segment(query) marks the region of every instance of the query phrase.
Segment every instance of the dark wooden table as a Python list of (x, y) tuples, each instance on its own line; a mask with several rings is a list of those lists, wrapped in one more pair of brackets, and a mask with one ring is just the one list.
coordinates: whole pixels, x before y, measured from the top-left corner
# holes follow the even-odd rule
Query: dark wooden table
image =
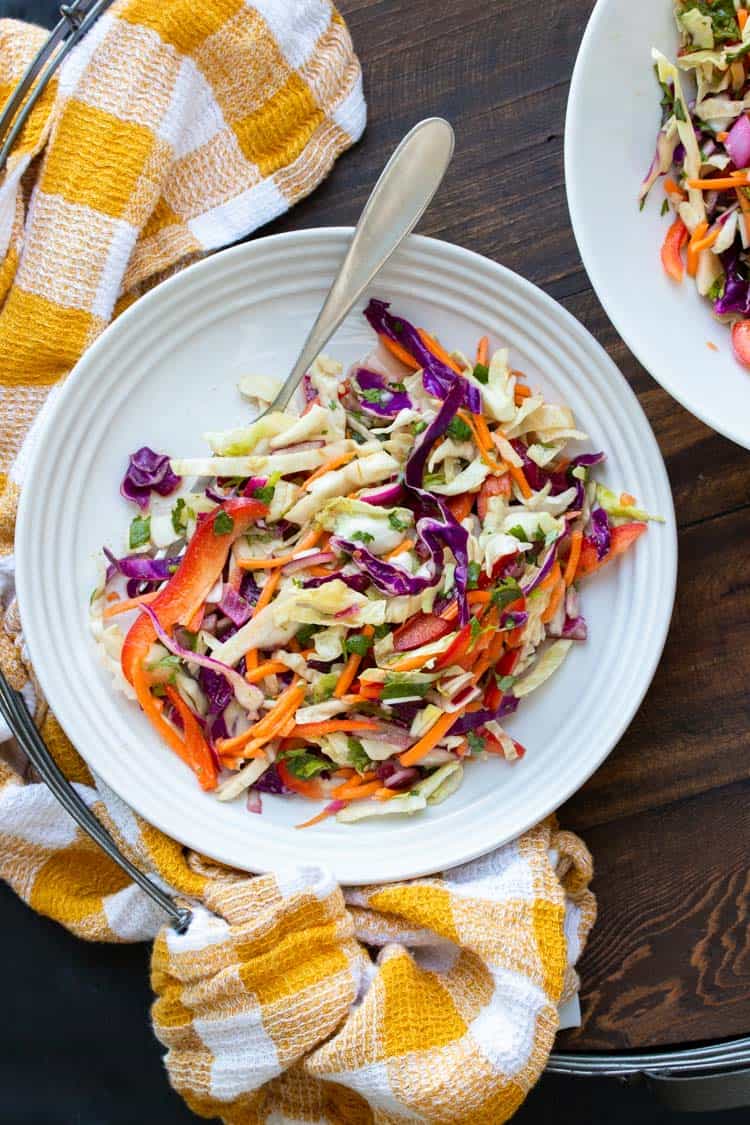
[[(439, 112), (454, 122), (457, 153), (444, 185), (419, 230), (474, 249), (525, 275), (562, 303), (603, 343), (639, 396), (664, 453), (674, 493), (680, 536), (680, 568), (675, 612), (662, 663), (644, 705), (609, 760), (559, 814), (564, 825), (580, 831), (595, 854), (600, 918), (582, 964), (583, 1028), (562, 1037), (566, 1049), (613, 1049), (683, 1043), (750, 1032), (750, 867), (750, 709), (746, 678), (750, 654), (750, 454), (704, 427), (667, 396), (633, 358), (604, 315), (581, 264), (569, 224), (563, 180), (563, 126), (569, 78), (591, 5), (558, 0), (547, 3), (463, 0), (444, 6), (431, 0), (342, 0), (341, 6), (364, 66), (370, 115), (365, 139), (341, 159), (325, 185), (269, 230), (273, 232), (309, 226), (353, 223), (394, 142), (420, 117)], [(53, 3), (0, 2), (0, 12), (50, 21)]]

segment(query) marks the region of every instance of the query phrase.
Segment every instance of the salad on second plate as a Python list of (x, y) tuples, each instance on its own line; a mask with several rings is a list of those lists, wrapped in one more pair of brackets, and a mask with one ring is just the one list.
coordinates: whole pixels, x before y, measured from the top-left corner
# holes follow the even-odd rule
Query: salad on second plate
[[(475, 770), (492, 754), (511, 763), (525, 754), (505, 725), (522, 700), (547, 680), (587, 634), (577, 585), (635, 544), (650, 518), (631, 495), (612, 491), (592, 478), (604, 453), (565, 454), (568, 443), (585, 441), (568, 406), (547, 403), (511, 366), (504, 348), (489, 356), (485, 337), (473, 362), (391, 312), (387, 303), (372, 299), (364, 313), (379, 338), (375, 350), (343, 376), (341, 364), (321, 355), (305, 378), (301, 410), (268, 414), (242, 428), (206, 435), (211, 456), (171, 459), (144, 446), (131, 456), (121, 491), (137, 508), (129, 529), (128, 552), (119, 556), (105, 548), (107, 573), (92, 599), (92, 625), (117, 685), (138, 703), (162, 738), (194, 772), (201, 786), (225, 801), (246, 793), (249, 810), (260, 813), (262, 792), (327, 801), (306, 826), (334, 814), (339, 821), (418, 811), (447, 797), (460, 785), (465, 766)], [(256, 377), (243, 388), (250, 395), (270, 402), (276, 387)]]
[[(750, 83), (748, 77), (750, 30), (747, 7), (738, 0), (677, 0), (674, 10), (680, 40), (674, 63), (654, 48), (651, 53), (662, 94), (662, 120), (651, 165), (638, 193), (641, 207), (655, 182), (663, 175), (662, 213), (673, 215), (660, 252), (663, 268), (671, 279), (680, 284), (686, 272), (694, 281), (700, 294), (712, 302), (715, 316), (731, 326), (733, 348), (739, 361), (750, 367), (750, 113)], [(683, 76), (692, 84), (689, 94), (683, 86)]]

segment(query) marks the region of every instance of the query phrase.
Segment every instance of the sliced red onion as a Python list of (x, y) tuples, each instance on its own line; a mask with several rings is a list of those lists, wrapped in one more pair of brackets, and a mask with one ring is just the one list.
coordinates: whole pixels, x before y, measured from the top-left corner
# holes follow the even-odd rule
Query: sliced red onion
[(521, 590), (526, 597), (545, 579), (552, 569), (557, 553), (559, 544), (556, 540), (549, 549), (541, 564), (539, 571), (530, 581), (525, 584), (521, 584)]
[(304, 399), (308, 404), (316, 399), (318, 395), (318, 393), (312, 383), (310, 375), (307, 373), (303, 376), (302, 383), (302, 387)]
[(325, 806), (323, 811), (330, 815), (332, 815), (336, 813), (346, 806), (347, 801), (335, 799)]
[(406, 767), (396, 770), (383, 782), (388, 789), (401, 790), (410, 788), (413, 783), (419, 780), (420, 776), (419, 770), (413, 767)]
[(587, 640), (587, 624), (583, 616), (566, 619), (562, 629), (561, 636), (566, 639), (581, 641)]
[(362, 501), (380, 507), (390, 507), (400, 504), (404, 497), (404, 490), (399, 481), (393, 481), (375, 490), (363, 493), (357, 498)]
[(257, 711), (263, 701), (263, 693), (253, 685), (248, 684), (239, 673), (228, 665), (214, 659), (194, 652), (182, 646), (167, 634), (154, 611), (146, 604), (141, 604), (140, 609), (147, 614), (153, 625), (159, 640), (167, 650), (181, 659), (223, 675), (232, 686), (235, 696), (242, 707), (249, 711)]
[[(378, 719), (378, 726), (377, 730), (362, 732), (362, 736), (368, 741), (392, 743), (402, 749), (406, 749), (413, 744), (414, 739), (407, 730), (395, 724)], [(372, 716), (357, 714), (350, 717), (356, 720), (372, 721)]]
[(288, 563), (282, 567), (282, 573), (288, 575), (312, 565), (322, 565), (334, 561), (336, 557), (331, 551), (315, 551), (309, 554), (306, 554)]
[(248, 621), (253, 613), (253, 606), (227, 583), (225, 582), (221, 599), (218, 604), (219, 609), (229, 618), (234, 625), (240, 627)]
[(595, 546), (598, 561), (602, 560), (609, 552), (611, 543), (611, 536), (607, 512), (601, 507), (593, 508), (590, 515), (590, 536)]
[(248, 790), (247, 797), (247, 810), (252, 813), (257, 814), (262, 814), (262, 802), (261, 795), (253, 786)]
[(730, 129), (724, 143), (725, 148), (737, 168), (746, 168), (750, 162), (750, 122), (744, 112), (736, 120)]

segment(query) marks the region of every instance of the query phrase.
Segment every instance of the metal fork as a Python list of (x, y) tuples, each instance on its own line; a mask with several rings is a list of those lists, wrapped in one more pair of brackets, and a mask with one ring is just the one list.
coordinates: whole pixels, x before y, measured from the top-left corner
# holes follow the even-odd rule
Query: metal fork
[(148, 876), (138, 868), (122, 853), (110, 834), (86, 805), (73, 786), (65, 777), (56, 764), (37, 729), (21, 694), (11, 688), (4, 676), (0, 672), (0, 712), (23, 751), (56, 798), (78, 824), (129, 876), (167, 915), (178, 933), (183, 933), (190, 924), (192, 913), (188, 908), (180, 906)]

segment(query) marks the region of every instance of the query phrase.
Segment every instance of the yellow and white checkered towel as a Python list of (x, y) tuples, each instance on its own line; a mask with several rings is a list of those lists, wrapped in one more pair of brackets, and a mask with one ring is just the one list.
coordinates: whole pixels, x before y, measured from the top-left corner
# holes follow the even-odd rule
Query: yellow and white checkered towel
[[(89, 772), (46, 707), (27, 662), (13, 589), (12, 529), (24, 462), (22, 443), (38, 408), (114, 314), (171, 270), (254, 229), (312, 190), (365, 125), (360, 70), (344, 23), (326, 0), (119, 0), (71, 56), (33, 113), (0, 187), (0, 668), (22, 690), (57, 761), (133, 860), (192, 905), (195, 919), (183, 937), (163, 927), (160, 912), (77, 828), (6, 741), (0, 752), (0, 873), (31, 906), (89, 941), (153, 940), (154, 1023), (172, 1083), (196, 1112), (232, 1123), (324, 1122), (363, 1125), (425, 1121), (497, 1125), (511, 1116), (543, 1069), (558, 1023), (558, 1007), (576, 991), (574, 965), (594, 919), (590, 857), (581, 842), (549, 820), (498, 852), (441, 876), (398, 885), (342, 890), (316, 865), (254, 878), (211, 864), (147, 825)], [(44, 33), (11, 21), (0, 21), (0, 103), (9, 94)]]

